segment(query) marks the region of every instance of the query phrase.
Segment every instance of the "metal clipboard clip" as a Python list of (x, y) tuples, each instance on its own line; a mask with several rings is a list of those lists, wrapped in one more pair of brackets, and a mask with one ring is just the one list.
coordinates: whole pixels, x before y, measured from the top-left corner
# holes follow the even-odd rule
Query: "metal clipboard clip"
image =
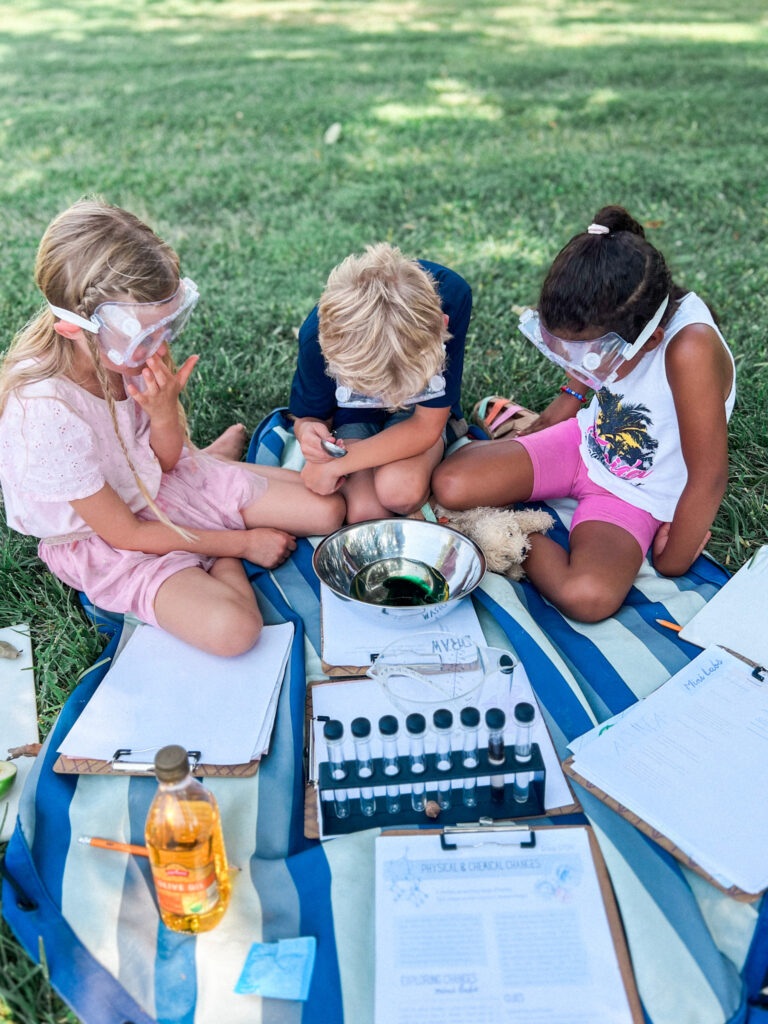
[[(134, 750), (127, 748), (119, 748), (115, 751), (110, 760), (110, 765), (115, 772), (121, 772), (138, 773), (154, 775), (154, 761), (149, 762), (137, 761), (129, 761), (125, 759), (136, 753), (143, 753), (160, 749), (151, 747)], [(191, 772), (195, 769), (200, 762), (201, 752), (187, 750), (187, 754)]]
[[(487, 818), (481, 818), (477, 824), (469, 824), (446, 825), (440, 836), (441, 848), (445, 851), (453, 851), (461, 847), (476, 847), (486, 845), (509, 845), (486, 837), (493, 833), (519, 834), (520, 839), (519, 843), (514, 843), (521, 848), (532, 849), (536, 847), (536, 836), (534, 831), (528, 826), (505, 823), (499, 823)], [(447, 837), (476, 838), (480, 837), (480, 841), (471, 843), (452, 843), (445, 841)]]

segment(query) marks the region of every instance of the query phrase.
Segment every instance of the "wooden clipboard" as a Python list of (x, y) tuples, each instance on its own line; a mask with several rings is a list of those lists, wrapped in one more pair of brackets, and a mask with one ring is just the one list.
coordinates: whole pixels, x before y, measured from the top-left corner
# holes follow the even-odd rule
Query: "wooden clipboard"
[(737, 901), (750, 903), (758, 901), (766, 890), (756, 893), (748, 893), (735, 886), (725, 887), (718, 882), (673, 842), (625, 806), (576, 772), (572, 765), (574, 757), (570, 756), (562, 765), (564, 772), (593, 796), (605, 804), (678, 860), (681, 864), (690, 869), (725, 894)]
[[(305, 702), (304, 750), (305, 758), (304, 818), (304, 834), (307, 839), (320, 839), (319, 809), (318, 802), (319, 798), (317, 786), (309, 779), (308, 770), (309, 759), (311, 755), (310, 738), (313, 718), (312, 695), (312, 688), (317, 685), (330, 684), (337, 682), (350, 682), (347, 678), (341, 679), (330, 679), (308, 681)], [(546, 810), (544, 817), (552, 817), (582, 812), (582, 808), (572, 790), (573, 803), (556, 808)], [(514, 827), (514, 821), (510, 820), (508, 827)]]
[(525, 826), (513, 824), (504, 828), (502, 822), (494, 825), (469, 827), (451, 826), (441, 829), (395, 829), (383, 831), (378, 838), (386, 840), (386, 836), (439, 834), (444, 840), (458, 835), (481, 836), (491, 842), (494, 831), (517, 831), (533, 833), (556, 829), (581, 829), (586, 831), (590, 853), (592, 858), (608, 923), (610, 936), (616, 953), (618, 967), (634, 1024), (644, 1024), (646, 1019), (641, 1004), (632, 967), (630, 955), (617, 903), (606, 865), (592, 828), (588, 825), (539, 825)]
[[(53, 766), (54, 773), (72, 775), (154, 776), (153, 766), (143, 763), (115, 760), (103, 760), (84, 758), (71, 758), (60, 754)], [(204, 764), (190, 759), (191, 774), (196, 777), (225, 778), (243, 778), (255, 776), (260, 764), (260, 758), (243, 764), (225, 765)]]

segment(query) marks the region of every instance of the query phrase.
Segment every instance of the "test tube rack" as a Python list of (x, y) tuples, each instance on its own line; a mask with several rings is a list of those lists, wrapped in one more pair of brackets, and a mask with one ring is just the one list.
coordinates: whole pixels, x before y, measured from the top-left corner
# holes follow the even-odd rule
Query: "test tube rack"
[[(482, 817), (496, 820), (543, 815), (546, 770), (539, 746), (533, 742), (530, 757), (523, 762), (516, 759), (513, 746), (505, 746), (505, 759), (503, 763), (491, 763), (487, 750), (479, 749), (477, 768), (467, 768), (461, 762), (461, 750), (453, 751), (454, 766), (449, 772), (436, 769), (437, 754), (425, 753), (425, 771), (418, 773), (411, 772), (408, 755), (397, 756), (399, 771), (396, 775), (385, 775), (381, 758), (373, 758), (373, 773), (365, 777), (359, 776), (355, 760), (345, 761), (346, 775), (343, 779), (333, 779), (328, 761), (318, 763), (319, 812), (322, 816), (323, 836), (336, 836), (375, 827), (458, 824), (471, 823)], [(462, 779), (462, 785), (451, 787), (451, 807), (442, 809), (434, 819), (424, 811), (415, 811), (410, 803), (413, 785), (424, 785), (427, 801), (438, 802), (438, 783), (451, 783)], [(524, 774), (528, 780), (528, 800), (520, 803), (513, 795), (513, 781), (506, 781), (503, 788), (503, 799), (498, 799), (490, 784), (490, 777), (517, 775)], [(342, 818), (336, 816), (334, 799), (322, 798), (340, 791), (348, 792), (349, 814)], [(361, 813), (359, 789), (374, 790), (375, 813), (367, 815)], [(470, 806), (463, 804), (463, 779), (484, 779), (484, 785), (477, 784), (474, 789), (475, 803)], [(387, 810), (386, 786), (400, 788), (400, 809), (394, 813)]]

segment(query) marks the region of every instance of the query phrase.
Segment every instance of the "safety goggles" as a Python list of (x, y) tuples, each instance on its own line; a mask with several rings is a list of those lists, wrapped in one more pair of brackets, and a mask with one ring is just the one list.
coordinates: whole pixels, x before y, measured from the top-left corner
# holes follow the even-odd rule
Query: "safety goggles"
[[(369, 396), (358, 392), (337, 383), (335, 394), (337, 405), (341, 408), (391, 408), (391, 404), (380, 396)], [(402, 404), (406, 406), (413, 405), (443, 396), (445, 392), (445, 377), (441, 374), (435, 374), (428, 382), (425, 388), (418, 394), (405, 399)]]
[(48, 303), (53, 313), (62, 320), (96, 335), (102, 351), (113, 364), (133, 368), (141, 366), (165, 343), (170, 343), (184, 329), (199, 298), (197, 287), (191, 279), (183, 278), (174, 293), (166, 299), (153, 302), (126, 302), (108, 301), (97, 306), (90, 320)]
[(615, 381), (621, 368), (638, 353), (656, 329), (668, 305), (669, 298), (667, 295), (650, 320), (632, 344), (613, 331), (593, 340), (579, 341), (564, 339), (549, 332), (541, 321), (537, 310), (528, 309), (521, 315), (518, 329), (551, 361), (562, 367), (569, 375), (595, 390)]

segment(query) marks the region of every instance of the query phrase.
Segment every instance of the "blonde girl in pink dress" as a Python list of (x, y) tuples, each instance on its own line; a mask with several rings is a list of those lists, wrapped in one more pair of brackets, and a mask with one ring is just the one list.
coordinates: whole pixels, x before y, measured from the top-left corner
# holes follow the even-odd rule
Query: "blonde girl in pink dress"
[(57, 577), (87, 594), (93, 603), (108, 611), (131, 614), (213, 654), (235, 655), (251, 649), (263, 623), (240, 559), (271, 568), (284, 561), (295, 547), (295, 537), (332, 532), (343, 522), (345, 509), (340, 495), (319, 496), (308, 491), (295, 471), (232, 462), (193, 447), (178, 397), (199, 358), (193, 354), (176, 370), (168, 346), (189, 318), (198, 296), (194, 282), (180, 278), (178, 255), (134, 215), (98, 200), (82, 200), (58, 216), (46, 231), (38, 250), (35, 278), (47, 304), (15, 338), (0, 370), (0, 479), (9, 527), (40, 539), (38, 554)]

